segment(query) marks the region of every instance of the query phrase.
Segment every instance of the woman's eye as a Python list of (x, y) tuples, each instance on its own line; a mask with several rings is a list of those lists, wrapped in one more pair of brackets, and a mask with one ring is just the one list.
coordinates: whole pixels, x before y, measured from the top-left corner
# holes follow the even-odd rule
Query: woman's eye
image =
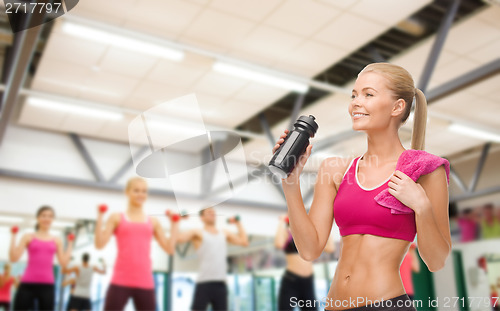
[(374, 96), (372, 94), (368, 93), (366, 94), (367, 98), (369, 96)]
[(355, 95), (351, 95), (351, 99), (354, 99), (355, 97)]

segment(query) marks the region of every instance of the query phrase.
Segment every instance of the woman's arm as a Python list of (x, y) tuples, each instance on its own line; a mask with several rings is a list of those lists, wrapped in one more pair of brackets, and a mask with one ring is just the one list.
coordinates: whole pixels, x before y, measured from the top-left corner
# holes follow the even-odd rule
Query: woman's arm
[(111, 214), (103, 228), (102, 224), (103, 220), (103, 213), (98, 210), (98, 215), (95, 227), (95, 237), (94, 241), (96, 249), (103, 249), (111, 238), (115, 229), (119, 223), (120, 219), (120, 214), (116, 213)]
[(283, 189), (287, 203), (289, 215), (291, 231), (300, 256), (307, 261), (311, 261), (319, 257), (324, 249), (332, 228), (333, 220), (333, 203), (337, 192), (336, 183), (339, 183), (342, 178), (343, 172), (342, 160), (338, 158), (328, 158), (323, 161), (319, 169), (314, 189), (314, 195), (309, 214), (306, 211), (301, 194), (299, 176), (311, 152), (312, 144), (307, 149), (305, 155), (301, 157), (297, 166), (287, 179), (282, 180)]
[(329, 253), (334, 253), (336, 249), (334, 240), (332, 235), (330, 235), (327, 241), (325, 248), (324, 247), (324, 252)]
[(276, 249), (283, 249), (284, 246), (287, 240), (288, 235), (288, 231), (286, 227), (286, 224), (284, 220), (284, 217), (282, 216), (279, 221), (277, 230), (275, 235), (274, 244)]
[(25, 233), (21, 239), (21, 240), (17, 246), (15, 245), (16, 235), (17, 234), (12, 234), (11, 237), (9, 252), (9, 260), (12, 262), (16, 262), (20, 259), (26, 248), (31, 239), (31, 235)]
[(445, 264), (445, 262), (451, 250), (451, 239), (448, 210), (449, 203), (448, 186), (444, 167), (440, 166), (438, 169), (420, 178), (417, 183), (400, 171), (396, 171), (389, 184), (389, 192), (404, 204), (414, 210), (418, 237), (417, 242), (420, 256), (431, 272), (439, 271)]
[(73, 244), (73, 240), (68, 240), (68, 242), (66, 250), (64, 250), (63, 242), (60, 238), (56, 238), (55, 241), (56, 241), (57, 249), (57, 258), (59, 263), (62, 267), (64, 269), (69, 262), (70, 262)]
[(171, 238), (167, 238), (163, 229), (160, 223), (156, 218), (152, 218), (154, 229), (154, 235), (156, 240), (160, 246), (166, 253), (170, 255), (174, 254), (175, 250), (175, 244), (177, 239), (179, 222), (171, 222), (170, 237)]

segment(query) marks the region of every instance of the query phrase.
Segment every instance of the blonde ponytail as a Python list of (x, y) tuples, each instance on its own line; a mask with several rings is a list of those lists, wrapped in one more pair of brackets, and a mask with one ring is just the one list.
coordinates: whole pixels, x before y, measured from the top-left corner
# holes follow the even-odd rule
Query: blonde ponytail
[(411, 148), (417, 150), (423, 150), (425, 146), (425, 137), (427, 118), (427, 103), (426, 98), (423, 92), (419, 89), (415, 87), (415, 106), (413, 122), (412, 137), (411, 144)]

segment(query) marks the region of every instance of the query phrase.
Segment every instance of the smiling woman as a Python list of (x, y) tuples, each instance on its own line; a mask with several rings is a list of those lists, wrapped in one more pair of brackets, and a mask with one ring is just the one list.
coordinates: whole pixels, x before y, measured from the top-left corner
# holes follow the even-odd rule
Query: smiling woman
[[(385, 63), (367, 65), (359, 74), (352, 92), (352, 100), (348, 108), (354, 130), (366, 132), (368, 148), (364, 154), (349, 161), (336, 158), (326, 158), (320, 167), (314, 190), (314, 198), (308, 214), (305, 209), (300, 188), (300, 175), (311, 152), (311, 144), (294, 171), (282, 182), (289, 213), (291, 231), (299, 253), (305, 260), (312, 260), (318, 257), (325, 246), (335, 216), (342, 238), (339, 262), (325, 303), (327, 310), (400, 310), (416, 310), (403, 287), (399, 271), (399, 267), (418, 231), (418, 248), (421, 257), (431, 271), (436, 271), (442, 268), (450, 250), (450, 236), (448, 218), (448, 190), (445, 169), (441, 166), (422, 176), (415, 181), (402, 172), (395, 169), (410, 165), (408, 158), (400, 156), (407, 152), (431, 159), (439, 158), (423, 151), (405, 150), (398, 136), (398, 130), (410, 115), (412, 100), (416, 98), (416, 106), (412, 142), (412, 149), (423, 149), (425, 140), (426, 100), (422, 92), (415, 88), (411, 75), (402, 67)], [(399, 213), (378, 203), (374, 198), (385, 189), (410, 210), (406, 213)], [(287, 132), (286, 130), (272, 150), (277, 151)]]
[(11, 262), (18, 262), (26, 249), (28, 256), (28, 263), (26, 269), (23, 274), (20, 285), (15, 295), (13, 310), (32, 310), (37, 302), (40, 310), (53, 310), (55, 305), (54, 296), (54, 279), (53, 258), (56, 256), (60, 265), (63, 267), (69, 262), (71, 254), (73, 242), (69, 238), (67, 247), (65, 251), (63, 245), (61, 238), (51, 235), (50, 230), (55, 216), (55, 212), (53, 208), (49, 206), (41, 206), (36, 213), (36, 219), (35, 232), (24, 234), (18, 244), (15, 243), (17, 230), (13, 230), (11, 240), (9, 254)]
[(178, 230), (178, 224), (174, 221), (171, 227), (171, 235), (168, 239), (158, 219), (147, 215), (143, 206), (148, 196), (148, 185), (145, 179), (138, 177), (129, 178), (124, 190), (128, 200), (128, 206), (125, 212), (119, 213), (112, 213), (103, 226), (103, 216), (107, 208), (98, 207), (98, 214), (95, 229), (95, 245), (98, 250), (104, 248), (114, 234), (116, 239), (118, 252), (110, 285), (107, 291), (104, 310), (123, 310), (131, 297), (136, 310), (156, 310), (156, 300), (151, 257), (151, 242), (154, 237), (162, 249), (170, 255), (174, 252), (175, 237)]

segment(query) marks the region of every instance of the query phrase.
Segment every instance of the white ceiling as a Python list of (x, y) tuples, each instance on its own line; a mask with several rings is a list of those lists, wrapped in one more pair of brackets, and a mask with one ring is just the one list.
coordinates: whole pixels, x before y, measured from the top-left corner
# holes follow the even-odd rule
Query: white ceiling
[[(426, 150), (442, 156), (447, 156), (485, 143), (484, 140), (459, 135), (448, 130), (450, 121), (436, 116), (441, 115), (446, 117), (496, 131), (500, 134), (500, 124), (497, 117), (500, 112), (500, 100), (496, 93), (500, 85), (500, 73), (481, 82), (432, 103), (429, 107), (430, 115), (427, 128), (426, 143)], [(472, 17), (454, 26), (450, 31), (429, 84), (428, 91), (463, 74), (500, 57), (500, 6), (491, 6)], [(351, 122), (347, 112), (347, 106), (350, 100), (349, 96), (342, 94), (334, 94), (322, 99), (300, 112), (306, 115), (311, 114), (315, 115), (320, 126), (315, 141), (351, 129)], [(426, 60), (436, 36), (433, 36), (402, 55), (391, 60), (393, 63), (403, 66), (413, 75), (414, 80), (417, 85)], [(361, 135), (317, 153), (317, 158), (323, 158), (328, 155), (353, 156), (362, 154), (366, 148), (365, 136)], [(264, 155), (269, 152), (269, 143), (264, 141), (256, 140), (247, 144), (248, 154), (260, 154)], [(288, 125), (289, 120), (285, 120), (271, 129), (273, 133), (277, 138)], [(312, 160), (305, 170), (316, 170), (320, 162)], [(412, 123), (408, 122), (404, 127), (407, 132), (411, 130)], [(405, 147), (409, 147), (408, 140)]]
[[(308, 78), (324, 70), (430, 2), (430, 0), (409, 1), (389, 0), (322, 0), (314, 1), (292, 0), (241, 1), (221, 0), (105, 0), (87, 0), (81, 2), (70, 14), (207, 50), (257, 65)], [(177, 63), (169, 60), (146, 56), (107, 45), (91, 42), (64, 34), (60, 29), (65, 19), (59, 19), (55, 25), (47, 43), (32, 85), (32, 89), (113, 106), (143, 111), (168, 100), (191, 93), (196, 94), (206, 122), (223, 127), (232, 128), (252, 117), (289, 92), (288, 91), (215, 72), (211, 69), (214, 58), (187, 52), (184, 61)], [(430, 89), (500, 56), (500, 7), (492, 6), (452, 28), (430, 83)], [(130, 115), (119, 121), (102, 121), (24, 105), (18, 121), (23, 125), (126, 142), (128, 125), (134, 116)], [(500, 111), (500, 102), (493, 92), (500, 81), (497, 76), (432, 104), (431, 111), (485, 124), (500, 131), (500, 127), (493, 116)], [(302, 113), (316, 115), (321, 126), (316, 140), (350, 129), (350, 120), (346, 112), (349, 97), (341, 94), (333, 94), (304, 109)], [(448, 122), (430, 117), (427, 142), (428, 150), (444, 156), (483, 143), (479, 140), (458, 136), (447, 131)], [(431, 38), (392, 61), (405, 67), (412, 73), (417, 83), (434, 38)], [(365, 145), (361, 136), (322, 153), (356, 154), (362, 152)], [(245, 151), (256, 159), (269, 155), (269, 141), (255, 140), (245, 145)], [(289, 121), (285, 121), (271, 129), (277, 137)]]

